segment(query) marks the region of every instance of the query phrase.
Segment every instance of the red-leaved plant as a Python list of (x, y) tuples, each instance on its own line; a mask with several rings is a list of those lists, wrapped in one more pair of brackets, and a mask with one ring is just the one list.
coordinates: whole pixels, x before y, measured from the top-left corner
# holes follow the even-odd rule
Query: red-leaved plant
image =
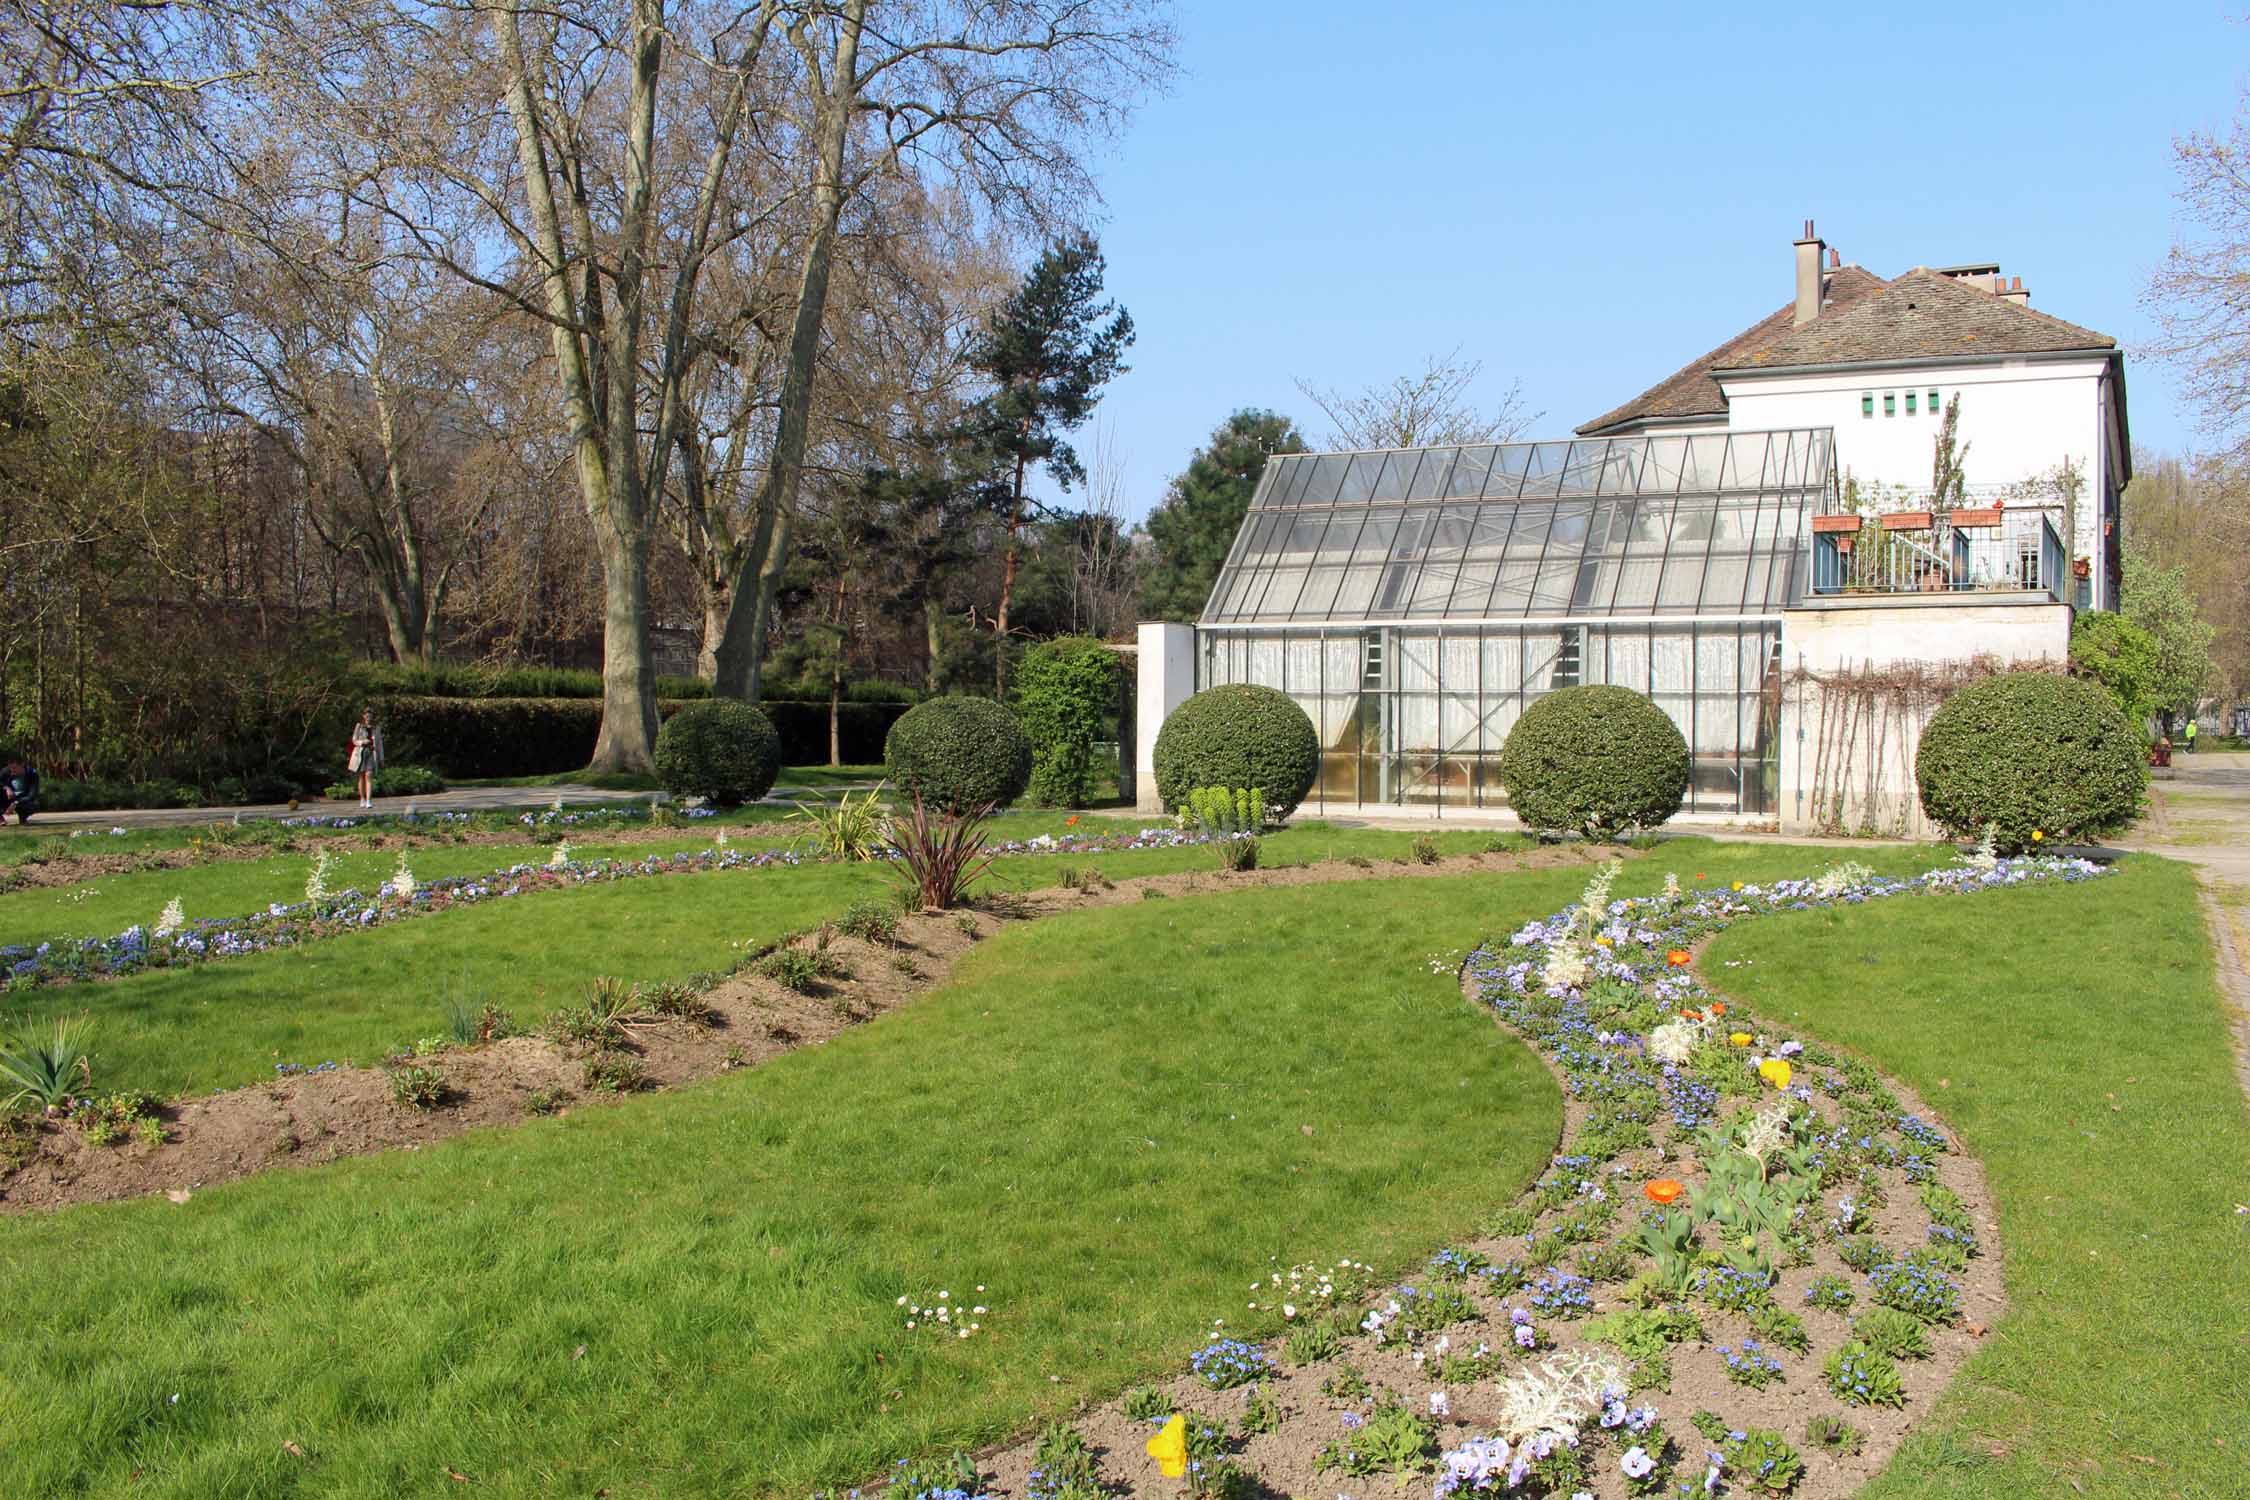
[(962, 814), (931, 815), (917, 792), (910, 817), (894, 820), (887, 842), (898, 858), (907, 893), (917, 899), (923, 910), (947, 910), (962, 903), (996, 857), (987, 852), (986, 826), (993, 809), (990, 805)]

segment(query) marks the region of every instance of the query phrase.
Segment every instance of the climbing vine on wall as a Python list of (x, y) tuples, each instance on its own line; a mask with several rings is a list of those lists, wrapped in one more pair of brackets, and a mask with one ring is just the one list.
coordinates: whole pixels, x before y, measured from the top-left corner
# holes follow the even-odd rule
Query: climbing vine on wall
[(1919, 821), (1914, 763), (1921, 733), (1935, 707), (1966, 686), (2006, 671), (2061, 670), (2060, 663), (2007, 663), (1994, 656), (1982, 655), (1963, 660), (1871, 663), (1823, 672), (1800, 666), (1785, 672), (1784, 684), (1795, 700), (1801, 753), (1809, 767), (1809, 818), (1823, 833), (1906, 837)]

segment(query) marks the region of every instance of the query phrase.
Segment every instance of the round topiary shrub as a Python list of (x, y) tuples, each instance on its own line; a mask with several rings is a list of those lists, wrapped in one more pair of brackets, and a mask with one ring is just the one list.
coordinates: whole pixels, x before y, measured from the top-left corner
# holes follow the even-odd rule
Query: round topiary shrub
[(664, 719), (654, 750), (655, 771), (662, 787), (679, 797), (699, 796), (718, 806), (736, 806), (761, 799), (773, 786), (782, 762), (780, 740), (766, 714), (749, 704), (725, 698), (690, 702)]
[(1979, 837), (1990, 827), (1997, 849), (2011, 853), (2040, 843), (2091, 839), (2126, 827), (2138, 814), (2148, 782), (2145, 746), (2109, 691), (2095, 682), (2042, 672), (2014, 672), (1994, 676), (1955, 693), (1936, 710), (1920, 736), (1915, 769), (1921, 804), (1929, 818), (1955, 837)]
[(1511, 807), (1528, 828), (1543, 834), (1579, 833), (1591, 839), (1611, 839), (1630, 830), (1657, 827), (1679, 810), (1688, 784), (1690, 757), (1684, 737), (1670, 719), (1645, 696), (1618, 685), (1589, 685), (1559, 689), (1536, 700), (1523, 713), (1504, 743), (1498, 772)]
[(1153, 761), (1158, 793), (1166, 807), (1179, 808), (1196, 788), (1261, 789), (1267, 816), (1276, 823), (1286, 818), (1304, 798), (1319, 772), (1320, 738), (1307, 714), (1290, 696), (1270, 687), (1237, 684), (1212, 687), (1185, 700), (1163, 723), (1154, 746)]
[(988, 807), (1005, 807), (1022, 795), (1030, 778), (1032, 758), (1031, 742), (1013, 712), (997, 702), (963, 695), (931, 699), (904, 713), (891, 728), (884, 748), (890, 779), (904, 794), (919, 795), (927, 807), (955, 813), (972, 813)]

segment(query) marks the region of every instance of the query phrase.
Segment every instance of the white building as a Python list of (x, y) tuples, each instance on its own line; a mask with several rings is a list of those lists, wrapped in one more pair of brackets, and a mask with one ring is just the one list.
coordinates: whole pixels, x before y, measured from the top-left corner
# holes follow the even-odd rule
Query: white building
[[(1806, 224), (1792, 302), (1565, 441), (1282, 456), (1269, 462), (1197, 626), (1142, 626), (1137, 714), (1138, 796), (1154, 806), (1153, 745), (1165, 717), (1194, 690), (1240, 681), (1279, 688), (1306, 709), (1323, 746), (1309, 811), (1503, 811), (1498, 754), (1523, 708), (1547, 691), (1604, 682), (1643, 692), (1676, 721), (1692, 752), (1686, 816), (1803, 829), (1928, 834), (1913, 789), (1913, 749), (1928, 713), (1946, 692), (1992, 667), (2063, 660), (2075, 607), (2108, 607), (2117, 595), (2117, 497), (2129, 474), (2122, 364), (2113, 340), (2038, 312), (1992, 266), (1910, 271), (1891, 281), (1836, 262)], [(1956, 401), (1965, 491), (1951, 507), (1928, 500), (1941, 414)]]
[[(1829, 427), (1835, 432), (1837, 466), (1845, 484), (1889, 492), (1881, 508), (1907, 508), (1930, 490), (1935, 441), (1945, 407), (1957, 397), (1968, 495), (1975, 503), (2053, 507), (2059, 530), (2068, 530), (2078, 607), (2113, 609), (2120, 575), (2119, 501), (2132, 471), (2122, 355), (2114, 339), (2033, 309), (2021, 277), (2004, 278), (1997, 263), (1911, 270), (1890, 281), (1842, 259), (1814, 234), (1811, 221), (1794, 247), (1793, 300), (1624, 404), (1576, 429), (1583, 436)], [(2072, 518), (2055, 482), (2067, 464), (2082, 486)]]

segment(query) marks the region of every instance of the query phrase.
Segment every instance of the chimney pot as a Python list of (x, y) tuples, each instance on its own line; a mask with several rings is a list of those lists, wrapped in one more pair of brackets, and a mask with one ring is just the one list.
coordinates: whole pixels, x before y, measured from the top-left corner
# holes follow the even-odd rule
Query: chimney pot
[(1840, 252), (1832, 247), (1829, 251), (1829, 265), (1832, 270), (1841, 268)]

